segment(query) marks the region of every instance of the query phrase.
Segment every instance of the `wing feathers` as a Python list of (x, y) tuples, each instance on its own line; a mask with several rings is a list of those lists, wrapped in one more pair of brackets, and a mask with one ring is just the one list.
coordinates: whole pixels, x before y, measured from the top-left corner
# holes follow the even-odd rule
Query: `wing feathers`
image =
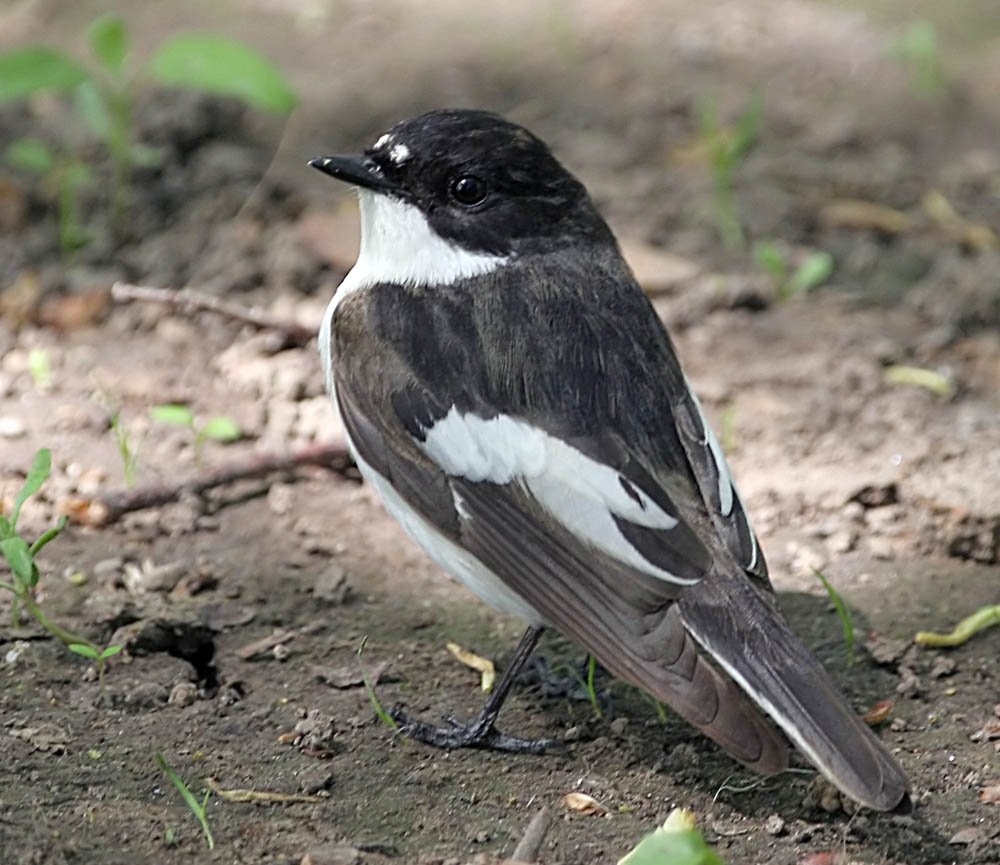
[(747, 581), (713, 575), (680, 598), (676, 608), (699, 643), (717, 660), (726, 672), (769, 714), (826, 777), (859, 802), (880, 810), (890, 810), (900, 803), (910, 786), (897, 762), (845, 700), (827, 674), (773, 608)]

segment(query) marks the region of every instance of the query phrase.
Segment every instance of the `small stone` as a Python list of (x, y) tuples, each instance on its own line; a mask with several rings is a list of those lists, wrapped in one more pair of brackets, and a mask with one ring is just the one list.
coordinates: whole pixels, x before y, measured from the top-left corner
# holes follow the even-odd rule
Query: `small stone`
[(781, 835), (785, 832), (786, 824), (785, 820), (778, 814), (773, 814), (765, 820), (764, 829), (767, 834), (777, 837)]
[(624, 717), (614, 718), (609, 725), (610, 728), (613, 734), (619, 738), (624, 736), (628, 723), (628, 718)]
[(876, 663), (885, 666), (894, 666), (902, 659), (909, 647), (909, 643), (905, 640), (886, 637), (880, 634), (874, 633), (869, 636), (864, 645)]
[(919, 678), (912, 669), (903, 666), (900, 670), (901, 680), (896, 689), (896, 693), (901, 696), (907, 696), (913, 698), (918, 698), (924, 694), (925, 690)]
[(0, 438), (15, 439), (25, 436), (27, 432), (27, 428), (25, 422), (20, 418), (13, 416), (0, 416)]
[(887, 538), (877, 536), (869, 538), (868, 543), (871, 556), (876, 559), (881, 560), (891, 560), (896, 556), (891, 541)]
[(197, 687), (194, 683), (188, 682), (179, 682), (172, 687), (167, 703), (183, 708), (191, 705), (196, 701), (198, 691)]
[(305, 718), (297, 723), (294, 729), (296, 737), (296, 744), (302, 749), (312, 751), (329, 751), (335, 749), (334, 737), (336, 730), (333, 718), (317, 710), (310, 710)]
[(889, 728), (891, 732), (905, 732), (908, 728), (906, 720), (898, 717), (891, 720)]
[(326, 762), (320, 761), (310, 766), (298, 773), (298, 780), (299, 790), (308, 795), (314, 795), (322, 791), (330, 789), (334, 782), (334, 772)]
[(567, 742), (572, 742), (580, 740), (583, 734), (583, 727), (579, 725), (575, 725), (566, 729), (563, 735), (563, 740)]
[(490, 834), (485, 830), (480, 830), (473, 835), (471, 840), (475, 843), (481, 844), (486, 843), (490, 840)]
[(311, 849), (303, 856), (300, 865), (360, 865), (362, 858), (361, 851), (356, 848), (344, 845), (331, 845)]
[(95, 564), (92, 569), (94, 577), (102, 581), (112, 580), (117, 579), (125, 563), (121, 557), (111, 557), (100, 561)]
[(974, 827), (966, 827), (959, 830), (952, 835), (948, 843), (952, 845), (970, 845), (975, 844), (983, 840), (983, 833), (978, 829)]
[(318, 576), (313, 588), (313, 593), (316, 598), (335, 605), (341, 605), (345, 603), (352, 589), (347, 581), (345, 569), (337, 564), (331, 564), (325, 571)]
[(950, 657), (940, 655), (935, 660), (929, 674), (930, 678), (935, 679), (943, 678), (952, 675), (956, 670), (956, 661)]
[(158, 708), (168, 703), (169, 694), (164, 686), (156, 682), (141, 682), (125, 694), (125, 704), (136, 708), (149, 709)]
[(282, 662), (286, 660), (290, 657), (291, 651), (287, 644), (281, 643), (274, 646), (271, 653), (275, 660)]
[(826, 547), (831, 554), (838, 555), (849, 552), (854, 549), (857, 539), (857, 532), (853, 529), (844, 529), (833, 532), (826, 540)]

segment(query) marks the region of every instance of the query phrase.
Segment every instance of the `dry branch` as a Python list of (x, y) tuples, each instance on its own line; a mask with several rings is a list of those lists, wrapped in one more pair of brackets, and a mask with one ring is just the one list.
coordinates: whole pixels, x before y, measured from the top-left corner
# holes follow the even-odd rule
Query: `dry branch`
[(265, 313), (221, 300), (216, 297), (189, 289), (172, 290), (117, 282), (112, 287), (112, 298), (117, 302), (146, 301), (161, 304), (182, 312), (208, 311), (260, 329), (272, 330), (284, 336), (286, 347), (305, 345), (317, 335), (313, 329), (294, 321), (276, 318)]
[(245, 463), (231, 464), (203, 475), (174, 484), (152, 485), (96, 497), (84, 507), (73, 509), (72, 516), (76, 521), (95, 526), (103, 526), (116, 521), (124, 514), (176, 501), (186, 495), (199, 495), (207, 490), (242, 480), (263, 477), (273, 473), (286, 472), (305, 465), (321, 466), (346, 476), (354, 463), (344, 443), (311, 446), (289, 454), (276, 455), (272, 454), (260, 455)]

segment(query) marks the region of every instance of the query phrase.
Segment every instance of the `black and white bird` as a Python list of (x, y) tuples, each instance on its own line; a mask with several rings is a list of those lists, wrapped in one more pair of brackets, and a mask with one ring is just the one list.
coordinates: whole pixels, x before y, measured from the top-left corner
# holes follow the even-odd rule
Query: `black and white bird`
[(681, 368), (667, 332), (621, 256), (616, 240), (581, 185), (531, 132), (489, 112), (441, 109), (398, 124), (361, 155), (320, 157), (309, 164), (359, 189), (362, 235), (358, 261), (337, 290), (321, 325), (320, 346), (328, 386), (340, 411), (357, 465), (390, 512), (432, 559), (494, 607), (524, 619), (529, 626), (500, 685), (475, 723), (439, 728), (405, 718), (404, 732), (440, 746), (545, 747), (498, 732), (493, 723), (515, 675), (548, 625), (584, 645), (610, 672), (657, 697), (748, 767), (769, 775), (787, 767), (787, 741), (764, 716), (768, 716), (829, 780), (858, 802), (875, 809), (891, 810), (907, 797), (909, 783), (896, 760), (861, 720), (778, 611), (762, 552), (720, 447)]

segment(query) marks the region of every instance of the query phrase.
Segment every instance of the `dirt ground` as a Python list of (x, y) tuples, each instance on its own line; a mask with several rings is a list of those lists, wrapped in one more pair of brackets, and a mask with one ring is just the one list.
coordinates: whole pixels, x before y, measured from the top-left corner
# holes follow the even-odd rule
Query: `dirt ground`
[[(53, 449), (53, 478), (23, 512), (23, 531), (34, 538), (63, 510), (79, 515), (125, 483), (108, 418), (116, 410), (138, 455), (136, 486), (167, 485), (229, 465), (341, 438), (313, 344), (296, 347), (225, 317), (107, 300), (113, 280), (196, 289), (314, 327), (357, 248), (353, 199), (304, 165), (307, 157), (362, 147), (393, 121), (437, 105), (475, 105), (499, 110), (535, 129), (589, 186), (673, 333), (683, 362), (723, 442), (767, 555), (784, 610), (860, 710), (894, 700), (880, 733), (913, 780), (913, 815), (848, 814), (816, 805), (805, 763), (775, 779), (757, 780), (690, 728), (620, 683), (599, 676), (600, 718), (573, 679), (584, 652), (553, 634), (500, 718), (506, 731), (565, 739), (566, 754), (541, 757), (433, 750), (397, 738), (374, 714), (359, 674), (358, 646), (381, 699), (433, 720), (444, 710), (471, 717), (481, 705), (478, 675), (450, 655), (448, 641), (504, 664), (521, 626), (489, 610), (425, 559), (356, 479), (313, 467), (240, 482), (96, 527), (74, 523), (43, 553), (38, 599), (56, 620), (102, 644), (122, 643), (102, 690), (94, 669), (29, 621), (13, 629), (9, 595), (0, 598), (0, 863), (300, 863), (435, 863), (493, 862), (508, 855), (542, 806), (553, 812), (539, 863), (614, 863), (675, 807), (687, 807), (727, 863), (1000, 863), (1000, 628), (950, 651), (913, 647), (917, 630), (944, 630), (980, 606), (1000, 601), (1000, 123), (1000, 17), (986, 0), (937, 17), (946, 89), (922, 95), (890, 49), (917, 10), (907, 3), (725, 2), (512, 3), (494, 11), (460, 5), (262, 0), (206, 4), (122, 4), (140, 55), (164, 35), (191, 26), (224, 31), (267, 50), (290, 74), (304, 101), (286, 126), (222, 99), (153, 91), (138, 98), (139, 140), (165, 148), (162, 167), (137, 171), (125, 237), (110, 235), (102, 182), (83, 193), (84, 220), (95, 239), (72, 258), (61, 257), (43, 189), (0, 166), (0, 496), (9, 506), (37, 447)], [(709, 175), (698, 145), (699, 107), (714, 93), (723, 119), (736, 117), (757, 87), (766, 101), (759, 139), (737, 174), (739, 211), (749, 240), (777, 240), (794, 262), (821, 248), (837, 261), (831, 281), (809, 295), (783, 300), (747, 252), (723, 251), (711, 220)], [(41, 2), (0, 8), (0, 49), (43, 39), (82, 53), (81, 28), (100, 7)], [(0, 108), (3, 143), (30, 132), (60, 140), (105, 167), (57, 99)], [(159, 752), (190, 785), (308, 796), (308, 801), (234, 801), (215, 792), (207, 801), (214, 851), (153, 758)], [(200, 419), (229, 414), (244, 431), (241, 441), (196, 448), (192, 432), (149, 421), (150, 405), (186, 402)], [(812, 571), (819, 567), (854, 611), (858, 660), (848, 669), (840, 621)], [(934, 369), (951, 388), (947, 395), (886, 378), (893, 364)], [(600, 813), (572, 812), (562, 798), (574, 790), (596, 798)], [(283, 637), (252, 657), (240, 650), (279, 631)]]

